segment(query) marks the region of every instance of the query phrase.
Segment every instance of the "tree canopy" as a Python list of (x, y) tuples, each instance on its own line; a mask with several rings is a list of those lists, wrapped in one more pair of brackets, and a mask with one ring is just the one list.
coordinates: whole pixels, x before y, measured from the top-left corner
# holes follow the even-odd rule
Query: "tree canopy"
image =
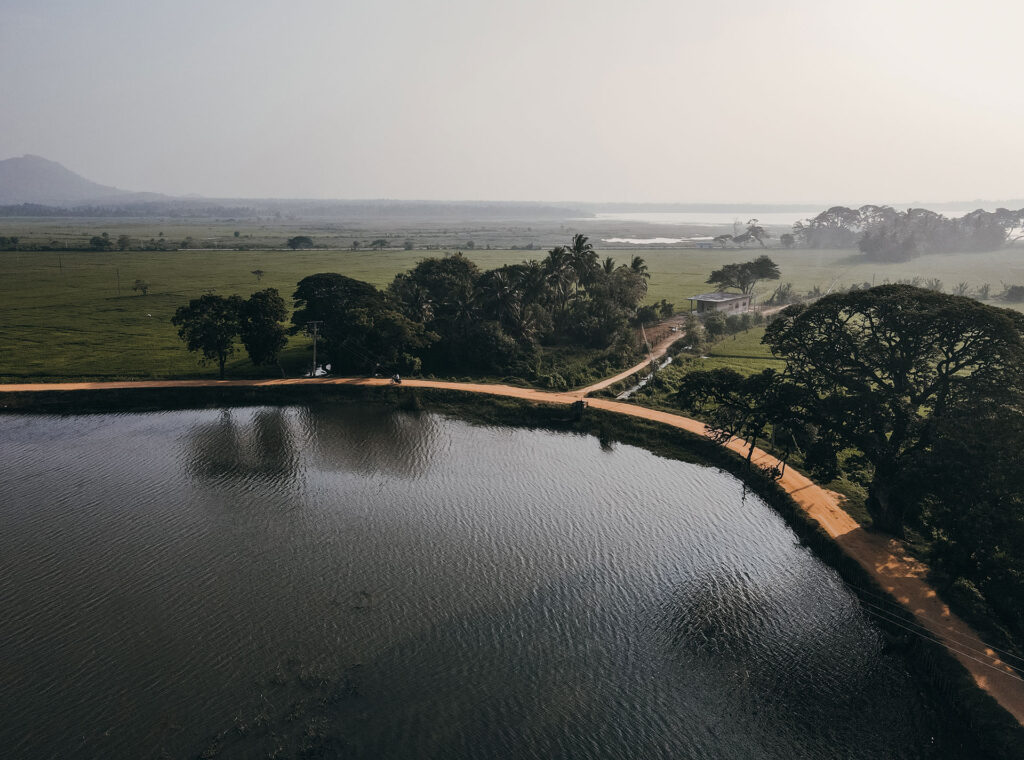
[(240, 305), (240, 337), (252, 363), (257, 366), (270, 365), (280, 366), (278, 358), (288, 339), (283, 323), (288, 313), (286, 305), (276, 288), (269, 288), (255, 293)]
[(234, 352), (234, 344), (240, 329), (240, 314), (242, 299), (238, 296), (225, 297), (211, 294), (206, 294), (197, 299), (192, 299), (187, 306), (179, 307), (170, 321), (179, 328), (179, 336), (185, 341), (189, 351), (201, 353), (203, 361), (215, 361), (218, 366), (220, 379), (224, 379), (224, 369), (227, 358)]
[(289, 238), (286, 242), (287, 247), (293, 250), (313, 248), (314, 243), (311, 237), (301, 235)]
[(842, 450), (854, 447), (872, 468), (867, 507), (878, 525), (897, 534), (902, 531), (910, 501), (901, 492), (907, 459), (933, 443), (937, 424), (953, 411), (995, 388), (1011, 383), (1019, 375), (1024, 357), (1024, 315), (984, 305), (969, 298), (947, 295), (906, 285), (887, 285), (865, 290), (827, 296), (810, 306), (790, 306), (767, 328), (764, 340), (774, 354), (787, 360), (785, 380), (803, 390), (796, 412), (817, 431), (807, 462), (820, 474), (835, 474)]
[(436, 340), (437, 336), (427, 331), (421, 323), (408, 319), (386, 295), (371, 285), (336, 273), (321, 273), (309, 276), (300, 281), (293, 296), (295, 303), (292, 332), (298, 332), (309, 321), (320, 321), (325, 355), (339, 371), (370, 371), (379, 364), (410, 372), (419, 367), (418, 352)]
[(764, 279), (775, 280), (780, 279), (780, 270), (771, 258), (765, 254), (749, 262), (728, 264), (719, 269), (713, 271), (706, 282), (716, 286), (720, 289), (733, 288), (739, 289), (743, 294), (750, 294), (757, 283)]

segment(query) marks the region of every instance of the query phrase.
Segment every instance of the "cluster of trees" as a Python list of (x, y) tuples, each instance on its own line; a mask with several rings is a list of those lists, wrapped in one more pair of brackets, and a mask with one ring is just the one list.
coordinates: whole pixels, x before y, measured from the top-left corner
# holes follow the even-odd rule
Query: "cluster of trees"
[(787, 360), (784, 371), (767, 370), (748, 378), (729, 370), (691, 373), (674, 399), (683, 408), (705, 413), (718, 437), (740, 436), (753, 445), (769, 435), (784, 462), (795, 451), (810, 471), (827, 482), (841, 474), (868, 487), (866, 505), (876, 527), (900, 536), (910, 527), (932, 538), (934, 564), (985, 597), (1018, 632), (1024, 632), (1024, 478), (1018, 461), (1024, 441), (1024, 315), (965, 298), (905, 285), (884, 286), (825, 296), (813, 304), (788, 306), (767, 328), (764, 339), (774, 355)]
[[(711, 340), (716, 340), (727, 335), (734, 335), (764, 323), (764, 317), (759, 311), (736, 314), (726, 314), (715, 312), (707, 315), (703, 322), (704, 333)], [(689, 330), (690, 335), (695, 331)]]
[(926, 253), (949, 252), (976, 252), (996, 250), (1020, 234), (1018, 230), (1024, 223), (1024, 209), (1017, 210), (999, 209), (990, 213), (980, 209), (958, 218), (948, 218), (930, 210), (919, 208), (898, 211), (888, 206), (866, 205), (856, 209), (840, 206), (832, 207), (813, 218), (796, 224), (793, 229), (794, 242), (809, 248), (833, 248), (840, 249), (858, 247), (869, 259), (879, 261), (904, 261)]
[[(412, 270), (399, 274), (385, 290), (336, 273), (313, 274), (298, 282), (290, 331), (293, 335), (315, 321), (325, 360), (339, 372), (397, 371), (407, 373), (425, 369), (447, 373), (473, 371), (530, 377), (539, 346), (561, 344), (622, 351), (623, 359), (634, 353), (636, 341), (633, 326), (671, 315), (675, 306), (665, 301), (641, 308), (649, 276), (644, 260), (636, 255), (628, 265), (619, 265), (610, 257), (601, 262), (585, 235), (576, 235), (568, 246), (555, 246), (545, 258), (485, 271), (461, 254), (421, 260)], [(190, 349), (219, 364), (221, 373), (238, 337), (256, 364), (274, 364), (284, 343), (286, 309), (276, 290), (270, 289), (255, 294), (249, 299), (206, 295), (179, 309), (172, 320)], [(252, 271), (259, 281), (262, 270)]]
[[(601, 262), (585, 236), (576, 234), (570, 245), (554, 247), (545, 258), (485, 271), (461, 254), (422, 260), (410, 271), (399, 274), (384, 291), (338, 274), (316, 274), (301, 280), (296, 295), (295, 329), (309, 320), (322, 320), (326, 354), (340, 371), (368, 371), (379, 365), (407, 372), (422, 368), (441, 372), (471, 371), (528, 376), (530, 364), (539, 346), (563, 343), (601, 349), (620, 344), (631, 353), (634, 339), (630, 326), (652, 314), (639, 308), (647, 292), (648, 269), (642, 258), (635, 256), (629, 265), (617, 265), (611, 257)], [(673, 306), (664, 302), (656, 307), (658, 314), (671, 313)]]
[(220, 378), (224, 379), (225, 362), (235, 351), (236, 342), (240, 339), (252, 362), (257, 366), (268, 365), (280, 367), (279, 356), (287, 341), (286, 329), (283, 323), (287, 316), (286, 304), (275, 288), (254, 292), (247, 300), (235, 295), (228, 297), (206, 294), (177, 309), (171, 321), (179, 330), (179, 335), (190, 351), (201, 353), (202, 361), (217, 363)]

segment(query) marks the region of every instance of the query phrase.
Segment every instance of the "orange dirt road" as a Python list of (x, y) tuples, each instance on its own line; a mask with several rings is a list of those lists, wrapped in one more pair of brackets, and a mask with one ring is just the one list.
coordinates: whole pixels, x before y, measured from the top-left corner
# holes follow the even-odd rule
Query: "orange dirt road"
[[(1024, 680), (962, 620), (952, 613), (926, 581), (927, 567), (907, 555), (899, 541), (863, 529), (841, 507), (837, 495), (819, 486), (792, 468), (787, 467), (779, 484), (813, 520), (818, 522), (848, 556), (855, 560), (888, 592), (912, 613), (930, 637), (944, 645), (971, 674), (978, 684), (1024, 726)], [(391, 380), (372, 378), (325, 378), (261, 380), (206, 380), (13, 384), (0, 385), (0, 402), (5, 393), (143, 388), (217, 387), (250, 387), (298, 385), (388, 386)], [(613, 378), (580, 390), (565, 392), (549, 392), (505, 385), (409, 379), (402, 382), (403, 387), (441, 389), (565, 405), (580, 401), (589, 393), (624, 378), (647, 365), (646, 361)], [(586, 399), (589, 407), (652, 421), (700, 435), (706, 434), (706, 427), (698, 421), (678, 415), (605, 399)], [(756, 448), (752, 460), (760, 466), (779, 466), (781, 462), (766, 452)], [(733, 439), (726, 446), (739, 454), (746, 454), (745, 442)], [(673, 335), (658, 345), (659, 357), (679, 335)]]

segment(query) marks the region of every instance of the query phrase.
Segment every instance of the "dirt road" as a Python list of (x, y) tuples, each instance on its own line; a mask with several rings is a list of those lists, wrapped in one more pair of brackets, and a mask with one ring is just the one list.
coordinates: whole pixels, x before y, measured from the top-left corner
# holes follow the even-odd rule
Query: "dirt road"
[[(929, 636), (942, 643), (966, 668), (979, 686), (990, 694), (1024, 726), (1024, 681), (964, 622), (951, 612), (925, 580), (928, 568), (908, 556), (897, 540), (865, 531), (841, 508), (838, 497), (788, 466), (779, 484), (810, 517), (819, 523), (849, 557), (854, 559), (885, 589), (913, 614)], [(295, 385), (387, 386), (390, 380), (370, 378), (317, 378), (313, 379), (241, 380), (203, 380), (34, 384), (0, 385), (0, 401), (4, 393), (141, 388), (228, 387), (251, 387)], [(570, 404), (581, 400), (589, 393), (616, 382), (646, 366), (646, 361), (618, 375), (583, 389), (565, 392), (549, 392), (513, 386), (409, 379), (402, 382), (403, 387), (440, 389), (520, 399), (539, 403)], [(706, 427), (698, 421), (678, 415), (605, 399), (586, 399), (589, 407), (661, 423), (699, 435), (706, 434)], [(752, 462), (762, 466), (780, 465), (779, 460), (756, 448)], [(727, 446), (738, 453), (746, 453), (743, 441), (733, 440)], [(678, 336), (674, 335), (658, 344), (659, 357)]]

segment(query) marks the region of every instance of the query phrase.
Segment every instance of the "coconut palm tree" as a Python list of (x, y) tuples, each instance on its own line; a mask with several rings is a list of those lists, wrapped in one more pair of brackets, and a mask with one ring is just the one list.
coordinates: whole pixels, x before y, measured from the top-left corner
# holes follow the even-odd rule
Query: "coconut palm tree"
[(614, 272), (615, 268), (615, 260), (609, 256), (603, 261), (601, 268), (605, 275), (610, 275)]
[(641, 256), (637, 255), (632, 258), (630, 265), (631, 271), (640, 275), (646, 279), (650, 279), (650, 274), (648, 270), (648, 267), (644, 259)]
[(588, 240), (587, 236), (577, 233), (568, 247), (567, 252), (572, 267), (576, 274), (577, 288), (581, 285), (585, 287), (592, 282), (599, 268), (598, 256), (592, 245)]

